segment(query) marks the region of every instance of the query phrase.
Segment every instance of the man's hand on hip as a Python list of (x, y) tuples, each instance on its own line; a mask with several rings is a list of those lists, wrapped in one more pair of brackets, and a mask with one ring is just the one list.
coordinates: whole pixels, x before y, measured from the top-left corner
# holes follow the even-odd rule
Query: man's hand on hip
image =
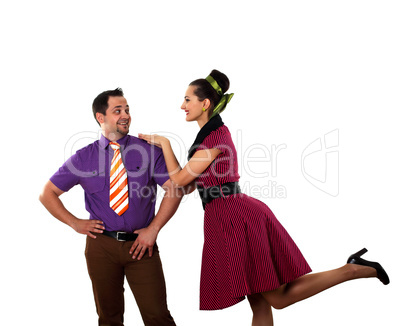
[(93, 220), (75, 219), (71, 226), (77, 232), (81, 234), (87, 235), (90, 237), (95, 239), (97, 237), (92, 233), (102, 233), (105, 228), (102, 221), (98, 220)]
[(145, 228), (134, 231), (134, 233), (138, 234), (137, 238), (133, 244), (129, 252), (129, 253), (134, 255), (132, 257), (133, 259), (137, 258), (139, 260), (142, 258), (148, 248), (149, 256), (150, 258), (153, 254), (153, 248), (157, 238), (158, 233), (160, 232), (156, 230), (157, 229), (150, 227), (146, 227), (148, 228)]

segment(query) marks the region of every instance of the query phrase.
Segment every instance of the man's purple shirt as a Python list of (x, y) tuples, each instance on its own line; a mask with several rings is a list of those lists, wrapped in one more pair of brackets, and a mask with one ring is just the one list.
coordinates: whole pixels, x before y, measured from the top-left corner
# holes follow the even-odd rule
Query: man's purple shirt
[(106, 230), (131, 232), (148, 226), (155, 215), (155, 205), (157, 190), (157, 184), (162, 186), (169, 178), (161, 148), (149, 145), (144, 141), (132, 136), (127, 135), (116, 142), (121, 145), (122, 160), (127, 171), (129, 195), (129, 209), (120, 216), (111, 209), (109, 204), (110, 166), (114, 151), (109, 145), (110, 141), (102, 135), (99, 140), (79, 150), (67, 160), (59, 170), (50, 178), (51, 182), (64, 192), (68, 191), (74, 186), (80, 184), (85, 192), (85, 203), (86, 209), (90, 214), (90, 219), (103, 220)]

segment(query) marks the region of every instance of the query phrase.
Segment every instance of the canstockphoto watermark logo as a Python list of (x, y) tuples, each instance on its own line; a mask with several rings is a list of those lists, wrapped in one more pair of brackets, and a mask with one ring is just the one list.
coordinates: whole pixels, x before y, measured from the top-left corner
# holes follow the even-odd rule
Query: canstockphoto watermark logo
[(306, 180), (318, 189), (334, 197), (339, 194), (339, 129), (335, 129), (321, 137), (316, 139), (305, 148), (301, 156), (301, 171)]

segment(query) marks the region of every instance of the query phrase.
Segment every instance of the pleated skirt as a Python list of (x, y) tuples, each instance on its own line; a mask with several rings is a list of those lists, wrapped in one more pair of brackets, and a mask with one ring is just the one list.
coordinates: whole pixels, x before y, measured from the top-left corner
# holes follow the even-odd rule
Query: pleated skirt
[(206, 205), (204, 223), (204, 242), (202, 258), (200, 289), (200, 310), (214, 310), (226, 308), (244, 300), (246, 295), (273, 290), (279, 287), (283, 284), (288, 283), (305, 274), (310, 273), (311, 269), (295, 243), (267, 205), (258, 200), (243, 194), (238, 194), (216, 199)]

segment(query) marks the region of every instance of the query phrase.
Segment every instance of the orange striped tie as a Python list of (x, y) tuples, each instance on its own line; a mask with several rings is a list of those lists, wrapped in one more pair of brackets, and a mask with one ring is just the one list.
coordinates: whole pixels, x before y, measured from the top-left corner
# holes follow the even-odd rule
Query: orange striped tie
[(122, 215), (128, 208), (128, 189), (127, 174), (121, 157), (120, 146), (119, 144), (114, 142), (110, 142), (110, 145), (114, 151), (114, 155), (111, 163), (110, 176), (110, 206), (118, 215)]

